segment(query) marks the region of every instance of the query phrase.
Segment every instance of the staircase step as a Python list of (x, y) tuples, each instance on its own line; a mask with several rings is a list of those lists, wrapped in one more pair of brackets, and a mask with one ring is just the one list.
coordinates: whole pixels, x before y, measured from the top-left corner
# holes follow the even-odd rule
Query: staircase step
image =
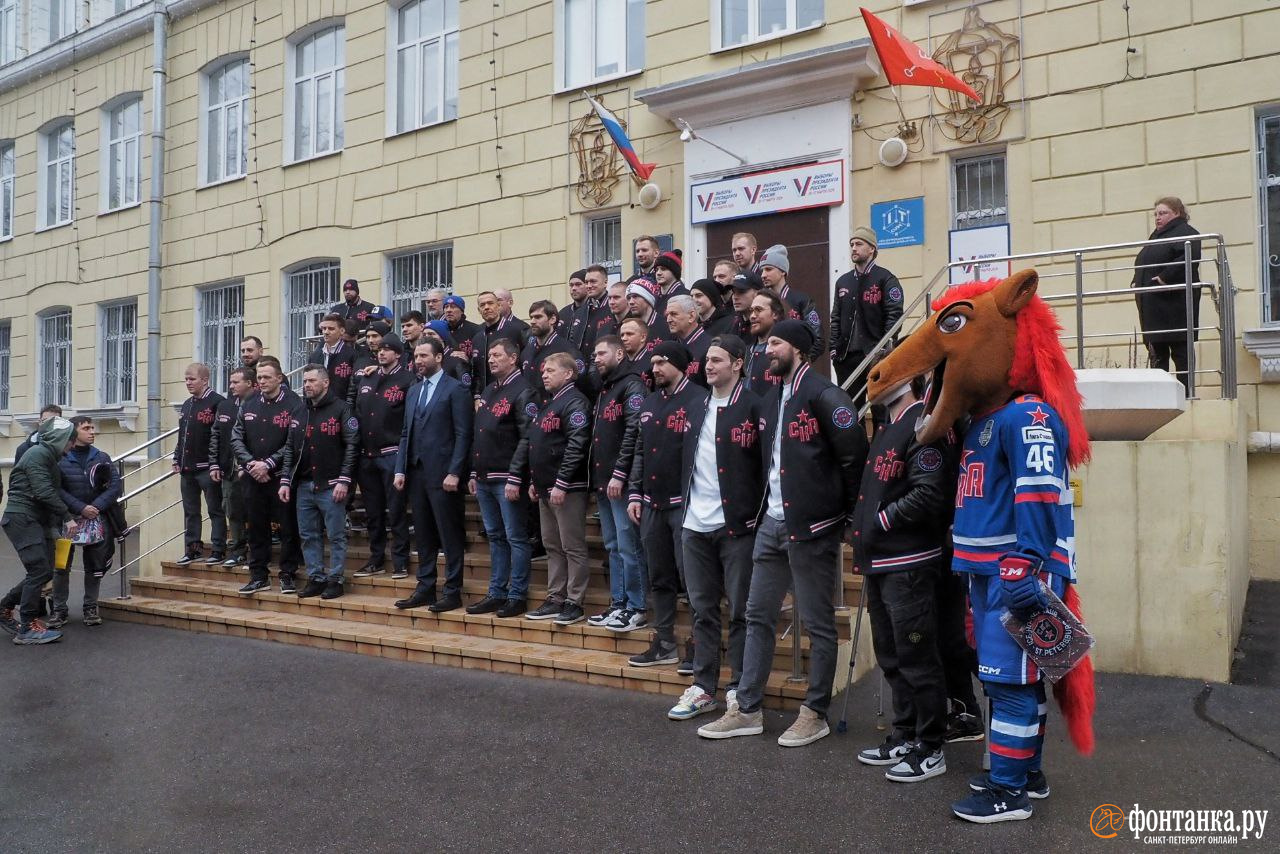
[[(629, 668), (624, 655), (613, 652), (417, 628), (327, 618), (300, 613), (282, 613), (206, 603), (135, 596), (126, 601), (104, 599), (100, 605), (114, 619), (168, 627), (281, 642), (417, 662), (572, 681), (677, 697), (689, 684), (689, 678), (675, 673), (675, 667)], [(773, 671), (767, 683), (764, 703), (771, 708), (796, 708), (805, 695), (805, 683), (788, 682), (784, 671)], [(729, 678), (727, 669), (722, 672), (722, 680)]]

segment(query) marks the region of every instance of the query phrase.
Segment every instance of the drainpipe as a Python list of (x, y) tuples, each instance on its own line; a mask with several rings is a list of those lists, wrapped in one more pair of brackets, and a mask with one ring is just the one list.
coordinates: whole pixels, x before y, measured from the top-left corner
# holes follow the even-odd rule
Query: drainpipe
[[(155, 439), (161, 433), (162, 391), (161, 368), (161, 328), (160, 324), (162, 272), (162, 240), (165, 158), (167, 55), (167, 0), (153, 0), (153, 37), (151, 171), (149, 207), (147, 396), (147, 425), (148, 439)], [(154, 459), (160, 455), (159, 442), (148, 447), (148, 457)]]

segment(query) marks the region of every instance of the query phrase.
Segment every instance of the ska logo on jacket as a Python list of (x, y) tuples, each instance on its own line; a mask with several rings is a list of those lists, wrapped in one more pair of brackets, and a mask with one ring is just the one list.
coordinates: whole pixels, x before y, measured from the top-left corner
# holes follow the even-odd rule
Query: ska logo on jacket
[(405, 396), (404, 390), (398, 386), (392, 386), (383, 391), (383, 397), (392, 405), (397, 404), (404, 400)]
[(490, 408), (492, 415), (496, 418), (500, 419), (506, 416), (511, 410), (511, 404), (508, 398), (504, 397), (493, 404)]
[(612, 422), (618, 419), (622, 414), (623, 408), (620, 402), (615, 400), (607, 403), (601, 412), (601, 419), (605, 421)]
[(976, 452), (969, 450), (964, 450), (961, 462), (959, 478), (957, 484), (956, 508), (964, 507), (965, 498), (983, 498), (984, 492), (985, 462), (968, 462), (969, 457)]
[(731, 428), (730, 433), (730, 441), (742, 448), (746, 449), (752, 447), (755, 443), (758, 433), (757, 425), (749, 420), (744, 420), (742, 423)]
[(346, 378), (351, 376), (353, 372), (352, 364), (344, 362), (334, 366), (333, 373), (340, 378)]
[(214, 411), (211, 409), (203, 409), (196, 416), (196, 420), (203, 424), (211, 424), (214, 419)]
[(852, 410), (848, 407), (840, 406), (832, 414), (833, 425), (840, 429), (847, 429), (853, 426), (856, 420), (855, 416)]
[(289, 412), (281, 412), (272, 417), (272, 423), (280, 429), (287, 429), (293, 424), (293, 420)]
[(905, 469), (905, 464), (903, 460), (897, 458), (897, 451), (892, 449), (885, 453), (877, 456), (874, 467), (874, 471), (881, 482), (886, 482), (901, 477)]
[(544, 433), (548, 433), (558, 431), (561, 426), (561, 421), (557, 413), (551, 412), (543, 416), (539, 423), (539, 427)]
[(587, 416), (585, 412), (581, 411), (574, 411), (569, 415), (568, 422), (570, 427), (575, 429), (584, 427), (587, 422)]
[(682, 407), (667, 417), (666, 428), (674, 432), (684, 432), (687, 428), (687, 414), (685, 409)]
[(882, 291), (878, 285), (873, 284), (863, 293), (863, 300), (868, 303), (873, 304), (877, 304), (881, 302), (882, 298)]
[[(339, 432), (339, 424), (336, 418), (331, 417), (320, 424), (320, 432), (330, 436), (336, 436)], [(308, 427), (308, 433), (310, 433), (310, 424)]]
[(801, 410), (797, 415), (795, 420), (788, 423), (787, 434), (789, 438), (802, 442), (809, 442), (817, 434), (819, 429), (817, 421), (805, 410)]

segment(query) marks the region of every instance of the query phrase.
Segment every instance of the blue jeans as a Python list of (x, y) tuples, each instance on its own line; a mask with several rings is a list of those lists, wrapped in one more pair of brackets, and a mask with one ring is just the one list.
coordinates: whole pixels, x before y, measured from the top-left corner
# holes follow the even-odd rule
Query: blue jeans
[(504, 497), (505, 482), (491, 481), (477, 481), (476, 495), (489, 545), (491, 561), (491, 574), (488, 592), (489, 597), (522, 600), (527, 598), (532, 549), (526, 524), (528, 501), (522, 496), (521, 501), (511, 502)]
[(609, 499), (603, 490), (597, 490), (597, 500), (601, 532), (609, 559), (611, 598), (611, 607), (618, 607), (636, 611), (644, 611), (646, 607), (647, 574), (641, 547), (638, 527), (627, 517), (627, 500), (625, 496), (616, 500)]
[[(295, 484), (298, 527), (301, 539), (306, 571), (310, 579), (342, 582), (347, 546), (345, 502), (334, 501), (332, 487), (321, 491), (311, 481), (301, 481)], [(326, 573), (324, 566), (323, 535), (328, 535), (330, 543), (330, 570)]]

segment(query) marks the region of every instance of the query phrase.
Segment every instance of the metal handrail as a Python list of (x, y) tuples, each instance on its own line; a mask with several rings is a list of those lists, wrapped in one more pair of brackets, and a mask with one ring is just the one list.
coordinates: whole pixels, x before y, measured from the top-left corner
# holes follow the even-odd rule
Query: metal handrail
[(133, 456), (161, 441), (177, 433), (179, 428), (174, 427), (139, 445), (116, 456), (119, 461)]
[[(141, 464), (137, 468), (127, 472), (122, 473), (121, 479), (126, 480), (131, 476), (139, 474), (157, 463), (171, 462), (168, 457), (158, 456)], [(123, 462), (124, 458), (118, 461)]]
[(123, 504), (130, 499), (139, 495), (166, 480), (178, 474), (171, 469), (155, 479), (122, 496), (118, 501)]

